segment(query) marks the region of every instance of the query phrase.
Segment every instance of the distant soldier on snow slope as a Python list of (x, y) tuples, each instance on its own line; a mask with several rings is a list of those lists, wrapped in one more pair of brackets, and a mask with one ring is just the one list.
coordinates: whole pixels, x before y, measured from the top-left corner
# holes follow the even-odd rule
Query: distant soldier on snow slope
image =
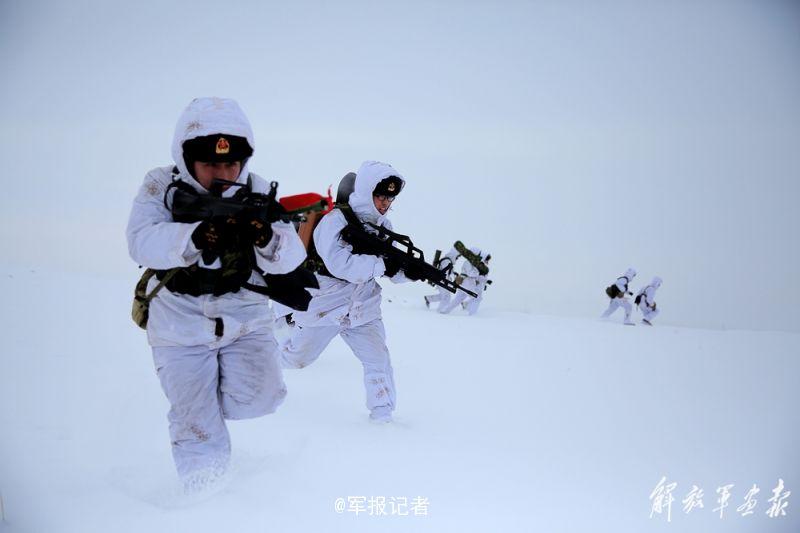
[(607, 318), (621, 306), (625, 311), (624, 323), (627, 325), (634, 325), (630, 318), (632, 307), (626, 296), (634, 294), (629, 289), (629, 284), (636, 275), (636, 271), (630, 267), (626, 272), (615, 281), (616, 282), (606, 288), (606, 293), (610, 300), (608, 307), (605, 312), (600, 317), (604, 319)]
[(476, 314), (481, 303), (486, 286), (492, 282), (486, 279), (489, 271), (488, 264), (491, 259), (491, 255), (483, 253), (479, 248), (473, 247), (468, 250), (463, 250), (463, 244), (462, 247), (464, 259), (462, 266), (461, 276), (463, 277), (462, 285), (467, 289), (475, 293), (475, 297), (470, 296), (463, 292), (459, 292), (449, 303), (439, 308), (439, 312), (445, 314), (450, 312), (459, 305), (462, 305), (467, 311), (470, 316)]
[(662, 279), (656, 275), (652, 280), (650, 284), (638, 291), (634, 301), (643, 315), (642, 323), (652, 326), (652, 320), (661, 312), (657, 308), (655, 300), (655, 293), (662, 283)]

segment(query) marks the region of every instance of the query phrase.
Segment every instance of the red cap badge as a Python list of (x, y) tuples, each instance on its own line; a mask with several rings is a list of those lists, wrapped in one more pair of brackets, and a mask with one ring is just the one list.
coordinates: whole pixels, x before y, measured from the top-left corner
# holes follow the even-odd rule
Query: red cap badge
[(216, 143), (215, 152), (217, 154), (228, 154), (230, 150), (230, 145), (228, 141), (224, 137), (220, 137)]

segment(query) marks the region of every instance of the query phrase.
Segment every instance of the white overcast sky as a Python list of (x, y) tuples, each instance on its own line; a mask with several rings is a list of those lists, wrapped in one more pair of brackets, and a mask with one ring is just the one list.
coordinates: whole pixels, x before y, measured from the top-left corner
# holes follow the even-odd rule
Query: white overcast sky
[(486, 305), (545, 314), (599, 315), (605, 305), (602, 289), (630, 265), (640, 270), (634, 288), (658, 274), (665, 280), (658, 296), (664, 323), (705, 327), (800, 330), (798, 267), (800, 217), (795, 207), (800, 195), (800, 3), (788, 1), (444, 2), (128, 2), (100, 1), (56, 2), (0, 0), (0, 153), (7, 191), (0, 197), (0, 242), (6, 262), (42, 269), (81, 270), (136, 279), (135, 266), (125, 253), (124, 229), (131, 201), (147, 169), (170, 164), (170, 141), (177, 116), (192, 97), (213, 95), (237, 98), (253, 124), (257, 143), (251, 170), (279, 183), (284, 194), (324, 189), (367, 158), (390, 162), (409, 180), (392, 213), (396, 229), (409, 234), (429, 253), (458, 239), (493, 252), (495, 262)]

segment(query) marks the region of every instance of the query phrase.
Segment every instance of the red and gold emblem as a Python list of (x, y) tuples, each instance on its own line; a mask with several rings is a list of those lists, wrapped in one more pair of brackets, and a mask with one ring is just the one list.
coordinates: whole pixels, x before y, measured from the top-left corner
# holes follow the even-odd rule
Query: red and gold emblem
[(230, 151), (230, 145), (228, 141), (224, 137), (220, 137), (217, 142), (215, 150), (216, 154), (228, 154)]

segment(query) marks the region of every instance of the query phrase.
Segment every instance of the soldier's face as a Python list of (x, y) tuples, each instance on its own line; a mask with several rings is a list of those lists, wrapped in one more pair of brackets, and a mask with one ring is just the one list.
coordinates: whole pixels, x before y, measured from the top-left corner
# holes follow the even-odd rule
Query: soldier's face
[(389, 208), (395, 197), (391, 196), (381, 195), (373, 195), (373, 201), (376, 208), (381, 215), (385, 215)]
[[(219, 163), (217, 162), (198, 162), (196, 161), (193, 168), (196, 179), (206, 190), (210, 190), (214, 179), (220, 179), (232, 182), (236, 181), (241, 171), (242, 166), (240, 161)], [(223, 186), (222, 190), (226, 190), (229, 186)]]

